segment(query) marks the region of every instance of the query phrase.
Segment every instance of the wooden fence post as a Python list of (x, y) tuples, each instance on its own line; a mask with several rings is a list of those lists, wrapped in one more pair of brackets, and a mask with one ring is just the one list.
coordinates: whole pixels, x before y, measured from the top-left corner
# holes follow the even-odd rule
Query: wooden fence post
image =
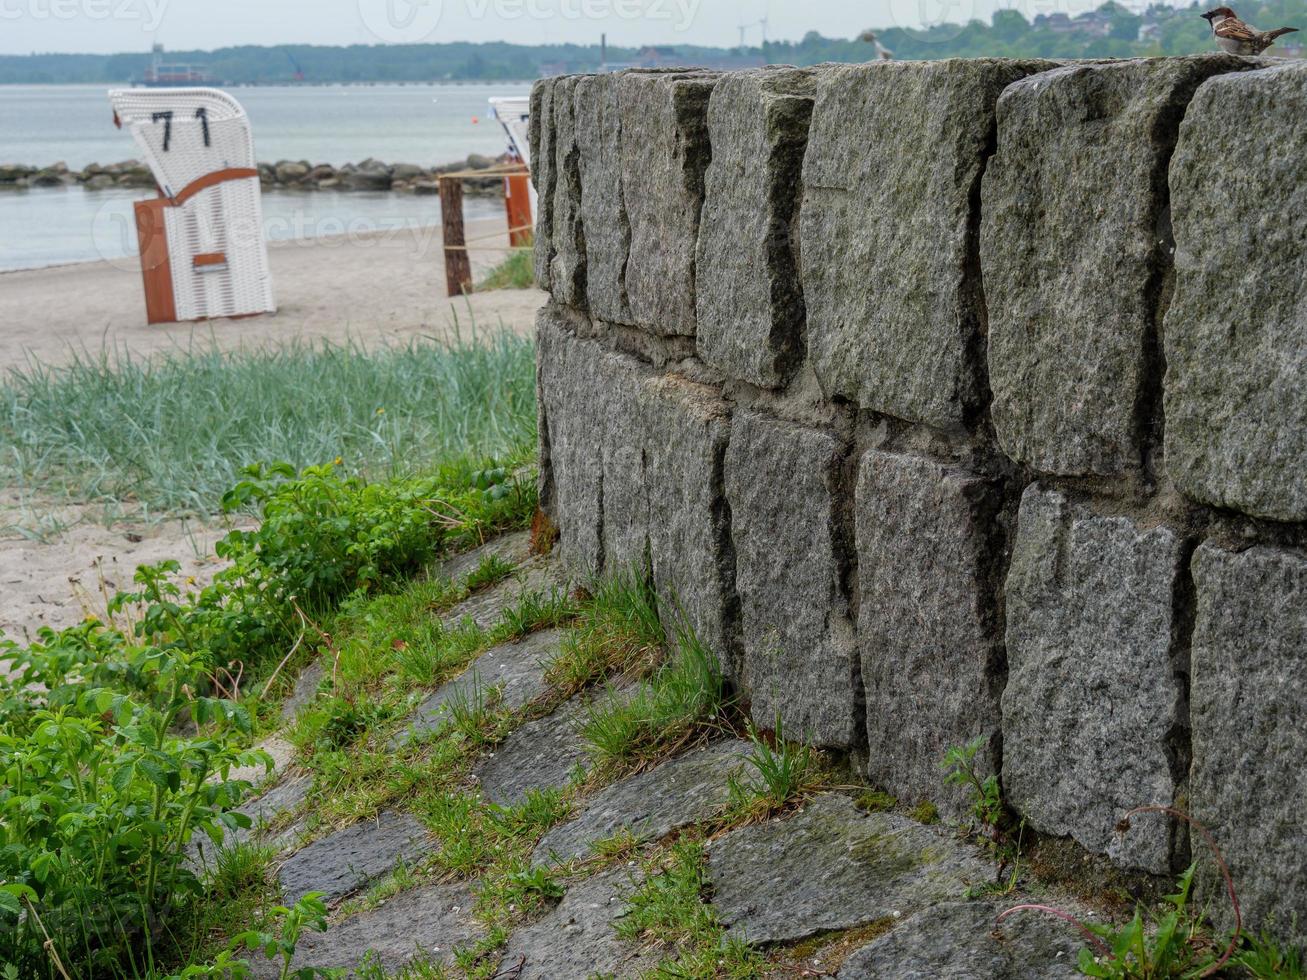
[(472, 292), (472, 279), (469, 254), (466, 247), (463, 206), (463, 188), (461, 178), (442, 176), (439, 181), (439, 194), (441, 202), (447, 295), (451, 298)]

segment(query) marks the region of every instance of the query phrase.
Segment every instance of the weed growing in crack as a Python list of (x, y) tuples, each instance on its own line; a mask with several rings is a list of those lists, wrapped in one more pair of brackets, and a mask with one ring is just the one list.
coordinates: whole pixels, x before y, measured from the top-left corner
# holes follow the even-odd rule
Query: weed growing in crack
[(791, 743), (785, 740), (783, 722), (778, 712), (774, 730), (770, 736), (760, 732), (751, 722), (747, 728), (752, 751), (745, 759), (746, 772), (728, 777), (729, 799), (726, 813), (729, 822), (750, 822), (764, 819), (802, 798), (815, 789), (820, 780), (818, 753), (808, 745)]
[(707, 885), (705, 874), (705, 849), (702, 841), (687, 837), (676, 842), (666, 851), (655, 855), (643, 865), (644, 880), (628, 899), (628, 912), (614, 924), (619, 937), (630, 942), (663, 946), (669, 950), (667, 957), (652, 974), (660, 977), (745, 979), (762, 976), (764, 964), (762, 955), (740, 939), (728, 938), (712, 907), (703, 900)]
[(1139, 904), (1129, 922), (1122, 925), (1087, 923), (1060, 909), (1042, 904), (1021, 904), (1007, 910), (998, 917), (998, 923), (1017, 912), (1034, 911), (1060, 918), (1076, 928), (1091, 944), (1080, 951), (1077, 966), (1085, 976), (1115, 980), (1165, 980), (1169, 978), (1196, 978), (1222, 975), (1229, 964), (1241, 966), (1256, 978), (1302, 977), (1297, 951), (1283, 951), (1266, 933), (1252, 938), (1243, 933), (1240, 905), (1229, 868), (1217, 843), (1206, 827), (1175, 807), (1152, 805), (1132, 809), (1118, 825), (1118, 832), (1127, 833), (1135, 816), (1148, 813), (1164, 814), (1185, 822), (1203, 839), (1219, 870), (1234, 915), (1235, 927), (1227, 941), (1218, 938), (1206, 921), (1205, 909), (1195, 907), (1191, 896), (1197, 861), (1179, 876), (1176, 893), (1166, 896), (1159, 913)]
[(496, 642), (520, 639), (534, 632), (568, 623), (575, 619), (581, 611), (577, 603), (570, 598), (564, 589), (554, 589), (547, 592), (531, 591), (523, 592), (516, 602), (503, 610), (500, 621), (490, 632)]
[(545, 679), (565, 697), (597, 681), (620, 674), (643, 674), (651, 670), (661, 659), (665, 636), (659, 616), (658, 602), (649, 585), (633, 573), (624, 573), (599, 582), (585, 604), (585, 615), (564, 640), (560, 653), (548, 666)]
[(496, 584), (510, 576), (516, 566), (504, 560), (501, 556), (492, 554), (485, 557), (473, 571), (466, 576), (465, 585), (468, 592), (472, 593)]
[(995, 773), (980, 775), (976, 761), (978, 754), (988, 745), (988, 738), (982, 735), (963, 746), (953, 746), (946, 751), (941, 764), (946, 773), (944, 780), (945, 784), (960, 786), (970, 791), (972, 798), (972, 815), (977, 824), (995, 841), (1001, 836), (1005, 815), (998, 777)]
[(590, 705), (580, 734), (597, 768), (602, 775), (633, 769), (670, 755), (705, 733), (707, 728), (717, 722), (725, 704), (724, 682), (714, 657), (689, 630), (681, 631), (674, 656), (641, 684), (633, 697), (626, 698), (614, 692)]

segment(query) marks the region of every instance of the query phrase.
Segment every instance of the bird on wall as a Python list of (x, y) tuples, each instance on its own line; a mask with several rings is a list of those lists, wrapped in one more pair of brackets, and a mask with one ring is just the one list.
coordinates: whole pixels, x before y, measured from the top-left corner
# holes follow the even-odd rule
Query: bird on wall
[(860, 42), (873, 45), (878, 60), (884, 60), (888, 61), (893, 59), (893, 53), (882, 45), (874, 31), (869, 29), (862, 32), (858, 39)]
[(1217, 45), (1226, 52), (1239, 55), (1258, 55), (1267, 49), (1279, 36), (1299, 30), (1297, 28), (1285, 27), (1270, 31), (1260, 32), (1240, 20), (1231, 8), (1222, 6), (1201, 15), (1211, 25)]

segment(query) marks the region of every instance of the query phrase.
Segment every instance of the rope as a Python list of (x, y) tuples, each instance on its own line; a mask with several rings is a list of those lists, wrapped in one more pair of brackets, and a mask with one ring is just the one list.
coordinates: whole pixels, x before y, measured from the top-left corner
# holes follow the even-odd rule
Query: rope
[[(533, 249), (535, 246), (516, 246), (508, 245), (499, 247), (481, 248), (470, 248), (469, 246), (477, 243), (500, 238), (506, 232), (499, 231), (469, 239), (465, 239), (465, 245), (444, 245), (445, 251), (519, 251)], [(508, 236), (525, 231), (534, 230), (534, 225), (511, 227), (507, 231)]]

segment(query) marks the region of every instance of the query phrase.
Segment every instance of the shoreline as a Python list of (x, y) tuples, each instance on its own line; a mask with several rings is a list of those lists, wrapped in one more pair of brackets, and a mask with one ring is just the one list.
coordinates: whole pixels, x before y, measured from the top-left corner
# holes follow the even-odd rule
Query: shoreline
[[(503, 197), (505, 174), (500, 171), (515, 164), (505, 153), (495, 157), (473, 152), (464, 158), (428, 166), (401, 161), (388, 164), (369, 156), (358, 163), (348, 162), (338, 166), (330, 163), (295, 160), (260, 161), (256, 164), (262, 189), (266, 192), (277, 190), (361, 192), (376, 191), (422, 195), (438, 194), (438, 180), (446, 174), (484, 172), (484, 176), (470, 176), (463, 179), (465, 195), (477, 197)], [(72, 169), (62, 160), (43, 165), (0, 161), (0, 192), (77, 187), (93, 192), (128, 188), (157, 189), (154, 177), (146, 165), (134, 158), (103, 165), (96, 162)]]

